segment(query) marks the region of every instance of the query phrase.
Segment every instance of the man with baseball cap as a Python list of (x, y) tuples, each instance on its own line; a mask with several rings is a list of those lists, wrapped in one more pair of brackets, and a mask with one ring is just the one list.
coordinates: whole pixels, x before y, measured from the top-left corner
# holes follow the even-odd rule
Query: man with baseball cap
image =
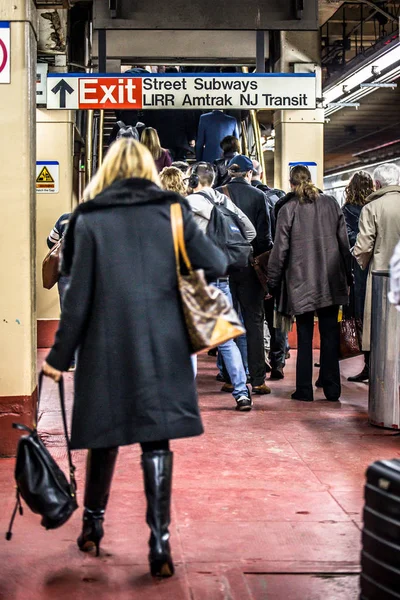
[[(258, 279), (253, 267), (248, 266), (230, 276), (230, 285), (234, 306), (240, 306), (247, 334), (248, 365), (253, 393), (258, 394), (267, 394), (272, 391), (265, 383), (264, 324), (264, 299), (265, 293)], [(256, 236), (252, 242), (254, 258), (272, 248), (270, 218), (266, 206), (264, 193), (251, 185), (253, 173), (253, 164), (250, 158), (244, 155), (235, 155), (228, 164), (229, 174), (232, 178), (230, 183), (217, 189), (229, 197), (238, 208), (249, 218), (256, 230)]]

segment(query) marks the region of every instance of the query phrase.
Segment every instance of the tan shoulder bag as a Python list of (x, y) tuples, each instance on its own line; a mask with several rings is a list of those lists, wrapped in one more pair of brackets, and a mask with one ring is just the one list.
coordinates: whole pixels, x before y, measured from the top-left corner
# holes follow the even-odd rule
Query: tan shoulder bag
[[(182, 211), (180, 203), (173, 203), (171, 207), (171, 222), (173, 237), (179, 290), (183, 309), (184, 316), (193, 353), (200, 353), (220, 345), (229, 340), (244, 334), (245, 330), (242, 325), (237, 314), (231, 305), (226, 295), (214, 285), (207, 285), (203, 270), (194, 270), (186, 251), (184, 236)], [(188, 272), (187, 276), (181, 274), (181, 257)]]

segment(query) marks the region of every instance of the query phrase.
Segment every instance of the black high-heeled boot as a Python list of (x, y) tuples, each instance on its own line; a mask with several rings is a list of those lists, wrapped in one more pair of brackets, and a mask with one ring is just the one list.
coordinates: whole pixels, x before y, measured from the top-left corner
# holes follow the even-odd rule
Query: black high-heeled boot
[(82, 532), (77, 541), (79, 549), (84, 552), (88, 552), (94, 548), (96, 548), (96, 556), (99, 556), (100, 546), (100, 541), (104, 535), (103, 524), (105, 511), (103, 510), (92, 511), (86, 508), (85, 507), (83, 517), (83, 525)]
[(86, 476), (83, 522), (83, 526), (81, 534), (77, 539), (77, 543), (80, 550), (86, 552), (96, 548), (96, 556), (99, 556), (100, 542), (104, 534), (103, 525), (105, 511), (107, 504), (113, 475), (118, 452), (118, 448), (106, 448), (104, 449), (93, 449), (88, 451), (87, 459)]
[(142, 457), (142, 465), (144, 476), (144, 482), (147, 505), (146, 521), (150, 528), (151, 532), (149, 543), (150, 550), (149, 557), (150, 569), (152, 577), (171, 577), (174, 573), (174, 567), (171, 555), (169, 540), (169, 531), (172, 477), (173, 453), (166, 450), (157, 450), (150, 452), (143, 452)]

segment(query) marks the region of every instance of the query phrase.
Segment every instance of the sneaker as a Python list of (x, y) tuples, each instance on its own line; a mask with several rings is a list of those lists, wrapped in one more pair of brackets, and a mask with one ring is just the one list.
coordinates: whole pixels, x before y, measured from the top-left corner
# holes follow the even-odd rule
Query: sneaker
[(252, 386), (252, 392), (256, 394), (261, 395), (269, 394), (271, 393), (271, 389), (264, 383), (264, 384), (257, 386)]
[(284, 375), (283, 366), (279, 365), (278, 367), (272, 368), (270, 378), (272, 380), (280, 380), (284, 378)]
[(234, 386), (230, 383), (225, 383), (221, 388), (221, 392), (232, 393), (234, 389)]
[(246, 396), (243, 395), (236, 399), (236, 410), (244, 412), (245, 411), (250, 411), (252, 408), (252, 401), (250, 397)]

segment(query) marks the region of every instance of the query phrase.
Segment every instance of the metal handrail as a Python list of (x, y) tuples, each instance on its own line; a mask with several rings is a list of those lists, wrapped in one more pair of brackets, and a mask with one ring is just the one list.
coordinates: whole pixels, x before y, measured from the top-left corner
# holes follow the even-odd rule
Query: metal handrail
[[(262, 173), (262, 182), (266, 183), (265, 163), (261, 140), (261, 132), (257, 115), (257, 110), (253, 109), (250, 109), (250, 117), (254, 133), (255, 140), (256, 146), (257, 159), (261, 165)], [(248, 73), (248, 67), (243, 66), (242, 69), (242, 73)]]

